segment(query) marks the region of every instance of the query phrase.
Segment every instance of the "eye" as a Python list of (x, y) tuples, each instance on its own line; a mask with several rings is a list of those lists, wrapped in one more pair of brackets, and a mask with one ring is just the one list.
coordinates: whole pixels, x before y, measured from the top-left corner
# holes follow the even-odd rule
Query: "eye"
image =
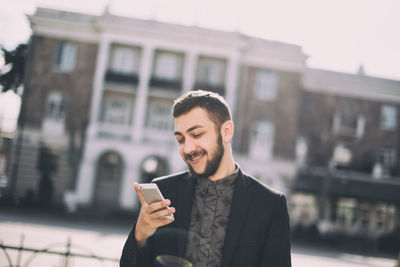
[(195, 138), (201, 137), (203, 134), (204, 133), (194, 133), (192, 136)]
[(184, 138), (181, 138), (177, 139), (177, 142), (180, 144), (184, 143)]

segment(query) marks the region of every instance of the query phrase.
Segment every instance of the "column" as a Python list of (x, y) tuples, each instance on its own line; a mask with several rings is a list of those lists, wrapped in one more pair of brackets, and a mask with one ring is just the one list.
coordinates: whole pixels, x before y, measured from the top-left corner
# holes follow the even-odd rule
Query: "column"
[(137, 94), (136, 102), (134, 110), (134, 119), (132, 131), (132, 136), (135, 143), (141, 142), (143, 134), (144, 126), (144, 122), (146, 115), (147, 102), (148, 90), (148, 86), (151, 73), (152, 64), (153, 60), (153, 47), (149, 46), (144, 46), (141, 55), (141, 64), (139, 76), (139, 82)]
[(101, 103), (104, 81), (104, 76), (107, 66), (110, 44), (109, 38), (104, 33), (101, 37), (97, 57), (97, 62), (95, 70), (93, 85), (92, 95), (89, 118), (89, 124), (86, 141), (84, 144), (84, 150), (81, 164), (79, 168), (76, 191), (76, 199), (79, 204), (88, 205), (90, 204), (92, 197), (94, 188), (95, 172), (96, 165), (94, 161), (95, 156), (94, 145), (93, 141), (97, 134), (98, 116)]
[(80, 166), (79, 174), (77, 184), (76, 193), (76, 197), (78, 204), (85, 206), (90, 205), (91, 203), (95, 185), (96, 165), (96, 155), (97, 153), (96, 144), (91, 142), (88, 140), (85, 146), (85, 150), (83, 160)]
[(236, 54), (229, 58), (227, 68), (227, 73), (225, 81), (226, 87), (226, 89), (225, 98), (228, 104), (231, 109), (232, 114), (236, 113), (235, 112), (235, 91), (237, 87), (238, 82), (239, 64), (239, 56), (240, 55)]
[(136, 194), (133, 184), (135, 182), (139, 182), (140, 176), (139, 177), (140, 171), (140, 163), (135, 159), (131, 158), (125, 158), (127, 163), (124, 172), (124, 177), (122, 177), (121, 184), (119, 201), (120, 207), (126, 209), (130, 209), (134, 208), (137, 203), (138, 205), (138, 200)]
[(96, 136), (97, 132), (97, 126), (99, 118), (98, 119), (99, 110), (101, 105), (102, 95), (104, 83), (104, 75), (107, 68), (107, 64), (109, 55), (110, 45), (110, 41), (108, 37), (103, 34), (100, 39), (100, 42), (97, 57), (97, 61), (94, 78), (93, 85), (92, 96), (90, 110), (89, 119), (88, 136), (87, 140), (89, 140)]
[(196, 70), (198, 55), (198, 53), (194, 51), (187, 51), (185, 58), (183, 76), (183, 88), (182, 92), (186, 92), (192, 90), (195, 82), (196, 74)]

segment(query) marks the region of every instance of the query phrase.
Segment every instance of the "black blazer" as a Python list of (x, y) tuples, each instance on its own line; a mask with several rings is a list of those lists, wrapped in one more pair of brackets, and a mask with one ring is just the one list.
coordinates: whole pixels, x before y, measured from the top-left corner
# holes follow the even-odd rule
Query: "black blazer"
[[(286, 203), (286, 199), (284, 195), (270, 188), (253, 178), (243, 173), (239, 170), (232, 202), (222, 255), (221, 267), (291, 267), (289, 218)], [(169, 255), (184, 258), (194, 192), (194, 178), (187, 172), (177, 174), (156, 179), (152, 182), (157, 183), (165, 198), (171, 199), (172, 206), (176, 209), (174, 222), (166, 226), (159, 228), (153, 236), (149, 238), (144, 248), (138, 249), (134, 236), (134, 226), (124, 246), (120, 262), (120, 267), (153, 267), (157, 255)]]

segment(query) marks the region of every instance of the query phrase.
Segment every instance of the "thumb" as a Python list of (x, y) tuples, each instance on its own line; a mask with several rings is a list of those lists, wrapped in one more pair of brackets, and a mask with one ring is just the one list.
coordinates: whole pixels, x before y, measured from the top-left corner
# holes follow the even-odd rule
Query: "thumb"
[(139, 199), (140, 202), (142, 206), (146, 204), (147, 204), (147, 203), (144, 198), (141, 192), (140, 192), (138, 183), (135, 182), (134, 184), (135, 190)]

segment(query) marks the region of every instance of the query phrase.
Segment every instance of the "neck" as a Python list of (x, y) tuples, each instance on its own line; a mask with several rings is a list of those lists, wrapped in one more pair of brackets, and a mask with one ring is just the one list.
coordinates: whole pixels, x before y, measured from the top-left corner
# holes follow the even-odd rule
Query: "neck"
[(214, 181), (219, 180), (228, 176), (234, 173), (236, 169), (236, 165), (233, 159), (232, 153), (229, 150), (229, 153), (225, 153), (222, 159), (219, 167), (214, 175), (210, 176), (209, 177), (210, 180)]

